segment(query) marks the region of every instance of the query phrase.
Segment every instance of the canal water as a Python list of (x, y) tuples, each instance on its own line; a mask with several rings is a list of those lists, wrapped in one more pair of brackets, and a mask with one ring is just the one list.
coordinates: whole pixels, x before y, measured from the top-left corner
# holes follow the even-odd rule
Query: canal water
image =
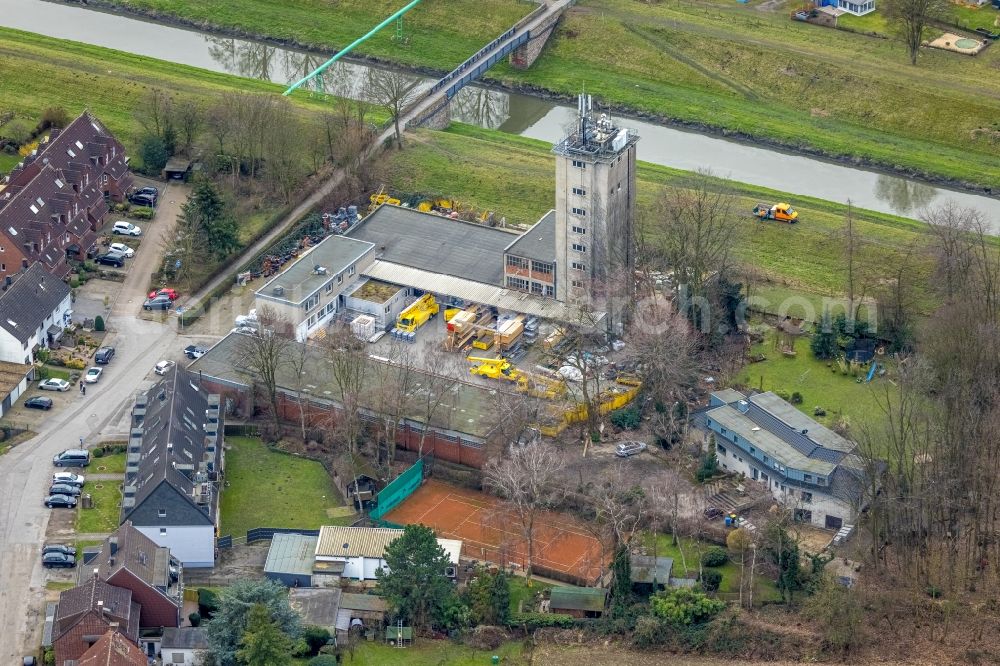
[[(706, 169), (719, 176), (746, 183), (838, 202), (852, 201), (858, 207), (916, 218), (925, 207), (952, 200), (962, 206), (978, 208), (1000, 227), (1000, 200), (932, 186), (926, 183), (660, 125), (628, 118), (619, 122), (637, 130), (642, 139), (637, 146), (640, 160), (686, 170)], [(298, 80), (324, 62), (329, 56), (247, 40), (222, 37), (72, 5), (40, 0), (0, 0), (0, 25), (124, 51), (186, 65), (284, 84)], [(572, 122), (576, 108), (533, 97), (467, 86), (452, 103), (452, 118), (458, 121), (551, 142), (559, 141)], [(339, 62), (324, 74), (319, 85), (323, 91), (356, 99), (360, 97), (370, 66), (355, 62)]]

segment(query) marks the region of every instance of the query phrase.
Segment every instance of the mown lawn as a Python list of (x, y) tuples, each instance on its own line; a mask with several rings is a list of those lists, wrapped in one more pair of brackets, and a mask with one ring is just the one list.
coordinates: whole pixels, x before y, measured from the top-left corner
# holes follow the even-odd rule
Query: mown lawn
[[(880, 421), (884, 416), (877, 400), (884, 402), (886, 389), (893, 395), (896, 389), (892, 382), (894, 363), (885, 357), (878, 360), (888, 368), (885, 376), (876, 376), (870, 384), (858, 382), (855, 373), (844, 375), (836, 363), (819, 360), (813, 357), (809, 347), (810, 339), (804, 336), (795, 340), (796, 357), (787, 357), (774, 347), (774, 334), (768, 334), (764, 341), (752, 346), (751, 355), (763, 353), (768, 360), (746, 365), (734, 381), (737, 385), (766, 391), (783, 392), (789, 395), (798, 391), (804, 400), (797, 407), (805, 414), (830, 427), (840, 421), (856, 428), (863, 425)], [(826, 411), (826, 416), (814, 416), (817, 406)], [(856, 368), (854, 372), (861, 373), (867, 370), (867, 365), (864, 369)]]
[(519, 576), (510, 576), (508, 585), (510, 596), (509, 608), (511, 613), (517, 613), (523, 601), (526, 603), (534, 597), (538, 592), (552, 587), (551, 584), (535, 580), (532, 581), (532, 586), (528, 588), (526, 578)]
[(0, 151), (0, 175), (6, 174), (21, 161), (20, 155), (16, 153), (11, 154)]
[(122, 479), (112, 480), (88, 481), (84, 487), (83, 492), (91, 495), (93, 502), (93, 509), (82, 509), (82, 503), (78, 506), (77, 533), (102, 533), (114, 531), (119, 526), (120, 508), (122, 494), (120, 488)]
[(125, 469), (126, 457), (126, 453), (118, 453), (120, 454), (108, 455), (100, 457), (92, 457), (91, 466), (86, 469), (85, 476), (87, 473), (94, 474), (124, 474)]
[(522, 653), (522, 644), (517, 642), (505, 643), (495, 650), (476, 650), (466, 646), (443, 640), (417, 639), (411, 647), (400, 650), (377, 640), (373, 642), (363, 642), (358, 646), (352, 659), (349, 653), (345, 654), (343, 663), (353, 666), (486, 666), (490, 664), (492, 655), (500, 656), (500, 664), (517, 663)]
[[(390, 154), (379, 166), (385, 180), (398, 193), (449, 196), (478, 211), (492, 210), (512, 224), (530, 225), (554, 205), (554, 163), (548, 143), (455, 123), (445, 132), (423, 130), (416, 133), (404, 151)], [(785, 299), (803, 294), (821, 310), (822, 298), (839, 298), (844, 292), (843, 231), (846, 206), (746, 185), (719, 181), (720, 186), (729, 187), (737, 197), (736, 213), (744, 225), (736, 249), (739, 259), (761, 275), (754, 293), (768, 297), (768, 311), (778, 311)], [(922, 246), (929, 238), (924, 224), (911, 220), (867, 211), (854, 210), (856, 232), (864, 241), (858, 255), (860, 263), (881, 270), (897, 265), (903, 252), (911, 245)], [(692, 177), (687, 172), (641, 162), (638, 171), (638, 201), (641, 228), (654, 243), (658, 234), (654, 208), (665, 185), (683, 186)], [(788, 200), (800, 211), (802, 223), (791, 225), (755, 221), (748, 213), (755, 202)], [(925, 271), (931, 260), (919, 252), (913, 270)], [(926, 297), (920, 304), (927, 312), (932, 305)]]
[(229, 437), (226, 441), (225, 476), (226, 481), (221, 500), (221, 534), (241, 537), (250, 529), (258, 527), (291, 527), (314, 529), (332, 522), (327, 510), (342, 506), (343, 502), (324, 468), (317, 462), (270, 449), (258, 439), (243, 437)]

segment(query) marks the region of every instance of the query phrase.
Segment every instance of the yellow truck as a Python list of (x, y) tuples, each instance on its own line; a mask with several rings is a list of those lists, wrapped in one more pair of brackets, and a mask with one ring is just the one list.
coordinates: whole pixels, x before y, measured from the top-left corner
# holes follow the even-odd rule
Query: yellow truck
[(438, 314), (440, 307), (431, 294), (425, 294), (416, 301), (405, 309), (399, 314), (397, 319), (396, 328), (404, 332), (413, 332), (428, 321), (429, 319)]

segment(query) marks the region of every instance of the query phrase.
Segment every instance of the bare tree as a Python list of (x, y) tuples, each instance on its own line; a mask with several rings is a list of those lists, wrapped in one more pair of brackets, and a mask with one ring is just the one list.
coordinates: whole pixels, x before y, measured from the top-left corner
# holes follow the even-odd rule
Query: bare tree
[(559, 493), (556, 480), (563, 467), (562, 460), (553, 449), (540, 443), (531, 443), (523, 446), (512, 447), (506, 456), (495, 458), (487, 462), (484, 468), (485, 478), (489, 486), (504, 498), (516, 517), (527, 548), (527, 554), (525, 574), (530, 584), (533, 564), (536, 521), (542, 512), (553, 505)]
[(424, 424), (418, 444), (418, 455), (422, 456), (425, 442), (431, 423), (442, 409), (453, 403), (456, 397), (456, 383), (464, 367), (454, 354), (449, 354), (439, 348), (433, 348), (425, 353), (424, 366), (433, 369), (414, 378), (412, 382), (412, 396), (410, 400), (410, 412)]
[(255, 334), (241, 334), (237, 347), (239, 358), (236, 364), (242, 366), (253, 374), (255, 382), (268, 400), (275, 429), (280, 428), (280, 418), (278, 402), (278, 390), (279, 374), (288, 362), (288, 353), (295, 340), (288, 334), (289, 327), (287, 320), (277, 314), (275, 310), (268, 305), (258, 309), (259, 329)]
[(613, 542), (612, 547), (628, 544), (647, 516), (648, 503), (645, 492), (641, 486), (635, 482), (634, 475), (621, 461), (612, 467), (611, 473), (594, 489), (591, 497), (598, 520), (607, 524)]
[(205, 122), (205, 114), (201, 106), (194, 99), (186, 98), (174, 105), (174, 116), (181, 135), (183, 152), (188, 155), (198, 140)]
[(371, 381), (370, 402), (373, 410), (379, 417), (379, 426), (376, 431), (376, 465), (381, 471), (384, 478), (390, 478), (395, 458), (399, 429), (412, 406), (415, 372), (409, 346), (404, 343), (394, 342), (388, 355), (389, 362), (376, 361), (369, 364), (368, 375)]
[(886, 0), (883, 4), (882, 9), (898, 35), (905, 45), (908, 51), (911, 64), (916, 66), (919, 49), (923, 41), (925, 28), (936, 18), (940, 18), (945, 14), (948, 4), (946, 0)]
[(162, 137), (166, 128), (170, 125), (172, 110), (172, 100), (169, 94), (160, 88), (152, 88), (145, 95), (139, 106), (135, 110), (133, 115), (146, 132), (155, 136)]
[(292, 375), (299, 410), (300, 426), (300, 432), (303, 443), (307, 442), (307, 435), (306, 426), (307, 422), (306, 413), (306, 405), (308, 401), (308, 391), (306, 391), (307, 382), (306, 371), (316, 360), (310, 353), (310, 346), (300, 343), (291, 345), (287, 355), (288, 371)]
[(382, 70), (371, 68), (368, 73), (366, 84), (366, 96), (369, 101), (383, 108), (390, 116), (394, 125), (396, 142), (399, 149), (403, 148), (400, 124), (400, 118), (404, 110), (417, 96), (420, 79), (406, 73), (394, 70)]
[(647, 244), (656, 248), (661, 259), (674, 273), (673, 287), (682, 311), (703, 332), (707, 332), (713, 324), (712, 308), (715, 295), (709, 286), (728, 276), (732, 266), (732, 251), (737, 239), (739, 222), (735, 215), (735, 196), (708, 172), (700, 172), (682, 186), (666, 186), (659, 194), (656, 203), (645, 217), (644, 231), (650, 238)]
[(302, 157), (305, 127), (299, 120), (290, 104), (286, 101), (279, 105), (278, 111), (283, 119), (268, 129), (263, 150), (263, 156), (266, 160), (265, 174), (271, 189), (282, 197), (286, 203), (290, 200), (295, 189), (305, 176)]
[(356, 452), (362, 429), (360, 410), (364, 398), (365, 378), (367, 368), (369, 363), (365, 343), (354, 336), (347, 326), (339, 325), (325, 338), (323, 347), (325, 360), (329, 364), (332, 377), (337, 390), (337, 397), (340, 403), (340, 413), (334, 418), (338, 428), (342, 433), (349, 453), (353, 456)]

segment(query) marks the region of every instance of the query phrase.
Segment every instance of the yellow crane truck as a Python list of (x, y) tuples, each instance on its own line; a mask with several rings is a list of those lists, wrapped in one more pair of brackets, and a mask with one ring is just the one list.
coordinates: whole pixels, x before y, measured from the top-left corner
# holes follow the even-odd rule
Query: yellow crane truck
[(431, 294), (424, 294), (419, 299), (399, 313), (397, 320), (396, 327), (400, 331), (408, 333), (413, 332), (418, 328), (424, 324), (431, 318), (438, 314), (440, 307)]

